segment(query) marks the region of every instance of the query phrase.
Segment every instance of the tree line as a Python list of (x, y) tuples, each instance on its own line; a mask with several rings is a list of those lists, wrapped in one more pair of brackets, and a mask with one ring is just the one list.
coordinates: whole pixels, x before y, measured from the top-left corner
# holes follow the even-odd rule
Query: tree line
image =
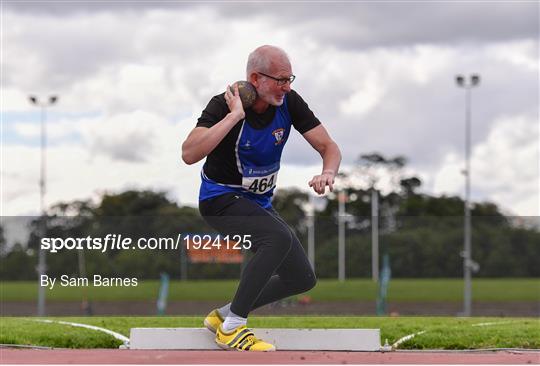
[[(463, 249), (463, 200), (455, 196), (435, 196), (417, 192), (421, 186), (420, 178), (404, 176), (400, 171), (407, 161), (401, 157), (386, 159), (378, 153), (360, 156), (357, 169), (338, 176), (339, 189), (345, 192), (348, 199), (346, 206), (346, 277), (369, 277), (371, 273), (371, 198), (375, 189), (379, 199), (380, 253), (389, 255), (393, 277), (423, 278), (428, 277), (461, 277), (463, 273), (463, 259), (460, 254)], [(26, 243), (7, 243), (0, 226), (0, 280), (33, 280), (37, 278), (36, 270), (40, 237), (102, 237), (111, 232), (135, 239), (142, 237), (175, 237), (180, 233), (210, 233), (215, 231), (202, 220), (197, 208), (178, 205), (163, 192), (129, 190), (118, 194), (104, 194), (96, 205), (89, 201), (76, 201), (57, 204), (49, 209), (46, 218), (35, 218), (30, 225), (30, 235)], [(61, 250), (57, 253), (47, 253), (47, 274), (54, 277), (63, 274), (79, 276), (83, 267), (86, 277), (94, 274), (119, 277), (137, 277), (141, 279), (157, 279), (162, 271), (174, 278), (180, 278), (183, 264), (187, 266), (188, 279), (214, 279), (237, 278), (242, 268), (237, 264), (201, 263), (186, 263), (182, 261), (180, 250), (108, 250), (104, 252), (89, 250)], [(538, 228), (522, 225), (514, 218), (503, 215), (496, 204), (488, 202), (472, 204), (472, 258), (481, 265), (475, 277), (540, 277), (540, 232)], [(321, 278), (336, 278), (338, 270), (338, 196), (331, 193), (323, 210), (314, 212), (316, 274)], [(289, 224), (306, 249), (307, 237), (309, 196), (307, 192), (293, 189), (276, 190), (272, 205)], [(385, 193), (379, 188), (380, 174), (392, 177)], [(368, 181), (359, 182), (357, 177)]]

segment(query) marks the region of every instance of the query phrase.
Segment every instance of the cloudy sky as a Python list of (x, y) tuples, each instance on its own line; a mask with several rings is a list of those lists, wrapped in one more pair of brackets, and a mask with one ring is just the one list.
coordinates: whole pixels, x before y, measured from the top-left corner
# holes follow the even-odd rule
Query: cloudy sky
[[(496, 202), (508, 214), (530, 216), (539, 214), (539, 11), (537, 2), (411, 2), (225, 2), (83, 2), (2, 2), (2, 96), (2, 215), (31, 215), (39, 212), (40, 110), (30, 105), (26, 96), (34, 94), (45, 100), (51, 94), (59, 95), (59, 102), (47, 110), (48, 145), (47, 158), (47, 203), (97, 197), (104, 192), (119, 192), (129, 188), (167, 190), (178, 203), (196, 205), (201, 163), (188, 167), (180, 160), (180, 146), (210, 98), (235, 80), (245, 79), (245, 62), (250, 51), (263, 44), (279, 45), (289, 53), (297, 79), (292, 87), (301, 94), (338, 143), (344, 156), (343, 167), (350, 167), (360, 154), (377, 151), (389, 157), (400, 154), (409, 158), (407, 171), (422, 178), (422, 192), (463, 196), (464, 175), (465, 90), (455, 85), (455, 74), (481, 74), (481, 85), (472, 90), (472, 200)], [(307, 188), (307, 181), (320, 171), (320, 157), (296, 132), (285, 149), (278, 186)]]

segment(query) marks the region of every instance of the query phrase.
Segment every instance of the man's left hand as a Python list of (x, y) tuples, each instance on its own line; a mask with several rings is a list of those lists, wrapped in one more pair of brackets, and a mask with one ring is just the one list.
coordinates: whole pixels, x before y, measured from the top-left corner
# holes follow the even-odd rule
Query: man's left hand
[(316, 193), (320, 195), (324, 194), (326, 186), (328, 186), (330, 191), (333, 192), (333, 186), (335, 179), (335, 173), (331, 171), (324, 171), (319, 175), (314, 176), (312, 180), (308, 183), (310, 187), (312, 187)]

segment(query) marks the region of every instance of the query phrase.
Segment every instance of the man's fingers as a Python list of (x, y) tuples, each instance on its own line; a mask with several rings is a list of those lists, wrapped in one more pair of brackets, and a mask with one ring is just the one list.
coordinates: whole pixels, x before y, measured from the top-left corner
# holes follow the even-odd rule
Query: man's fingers
[(324, 183), (322, 179), (319, 179), (317, 183), (317, 192), (320, 194), (324, 193)]
[(319, 176), (314, 176), (313, 179), (308, 182), (309, 187), (312, 187), (316, 193), (320, 194), (324, 194), (326, 190), (326, 186), (328, 186), (330, 191), (333, 192), (334, 185), (333, 187), (333, 185), (335, 180), (333, 177), (331, 178), (324, 175), (317, 175)]
[(238, 98), (239, 98), (239, 96), (238, 85), (235, 85), (232, 89), (230, 85), (228, 85), (226, 89), (225, 96), (225, 98), (229, 97), (229, 99)]

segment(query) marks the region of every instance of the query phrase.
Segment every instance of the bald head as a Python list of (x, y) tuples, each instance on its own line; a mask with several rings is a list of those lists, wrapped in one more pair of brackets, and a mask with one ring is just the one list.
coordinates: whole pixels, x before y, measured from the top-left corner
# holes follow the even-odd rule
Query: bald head
[(290, 67), (290, 61), (288, 56), (285, 51), (278, 47), (269, 45), (265, 45), (257, 48), (249, 55), (246, 70), (247, 79), (249, 80), (250, 75), (255, 72), (264, 72), (269, 73), (275, 68), (282, 65), (286, 65)]

